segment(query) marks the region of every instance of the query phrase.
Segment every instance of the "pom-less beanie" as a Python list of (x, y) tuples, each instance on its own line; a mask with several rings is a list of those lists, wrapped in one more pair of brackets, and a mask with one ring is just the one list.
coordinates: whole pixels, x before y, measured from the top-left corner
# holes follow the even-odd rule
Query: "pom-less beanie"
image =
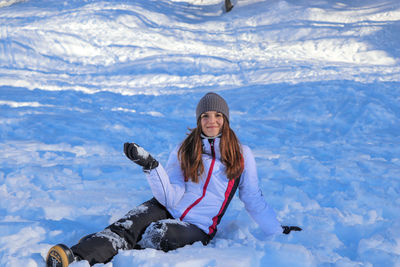
[(197, 120), (199, 119), (202, 113), (209, 111), (214, 111), (222, 113), (228, 120), (229, 122), (229, 109), (227, 104), (225, 100), (219, 95), (215, 93), (211, 92), (210, 92), (201, 98), (197, 106), (196, 111), (196, 116)]

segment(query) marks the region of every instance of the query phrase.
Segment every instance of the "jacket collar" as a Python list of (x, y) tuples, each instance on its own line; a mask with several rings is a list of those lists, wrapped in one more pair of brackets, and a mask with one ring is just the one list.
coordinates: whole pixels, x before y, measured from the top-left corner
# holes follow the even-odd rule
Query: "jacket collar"
[(210, 139), (208, 140), (213, 139), (214, 139), (218, 138), (222, 136), (222, 133), (219, 133), (218, 135), (211, 137), (207, 136), (202, 133), (201, 134), (201, 138), (204, 139)]
[(203, 153), (211, 156), (212, 155), (211, 148), (211, 143), (209, 142), (213, 142), (214, 150), (216, 157), (216, 158), (220, 158), (220, 138), (218, 137), (216, 138), (211, 139), (207, 139), (203, 138), (202, 140), (203, 148)]

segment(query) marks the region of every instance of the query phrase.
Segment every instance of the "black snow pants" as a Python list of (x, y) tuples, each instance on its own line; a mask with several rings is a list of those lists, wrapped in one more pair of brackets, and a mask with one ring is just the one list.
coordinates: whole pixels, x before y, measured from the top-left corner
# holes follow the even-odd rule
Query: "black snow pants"
[(132, 210), (122, 218), (109, 226), (102, 231), (92, 235), (88, 238), (86, 238), (70, 248), (74, 254), (84, 260), (86, 260), (92, 265), (99, 263), (105, 263), (111, 260), (117, 254), (119, 249), (127, 250), (130, 249), (153, 248), (165, 251), (173, 250), (195, 242), (200, 241), (205, 245), (209, 242), (210, 238), (208, 235), (195, 225), (177, 220), (172, 217), (163, 205), (162, 205), (154, 198), (152, 198)]

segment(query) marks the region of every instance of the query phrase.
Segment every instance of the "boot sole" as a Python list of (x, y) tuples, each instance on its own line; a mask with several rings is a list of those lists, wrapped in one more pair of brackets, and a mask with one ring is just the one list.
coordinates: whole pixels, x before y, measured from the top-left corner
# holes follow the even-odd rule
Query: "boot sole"
[(46, 262), (46, 267), (66, 267), (75, 260), (72, 252), (66, 245), (62, 244), (57, 244), (50, 249), (47, 255)]

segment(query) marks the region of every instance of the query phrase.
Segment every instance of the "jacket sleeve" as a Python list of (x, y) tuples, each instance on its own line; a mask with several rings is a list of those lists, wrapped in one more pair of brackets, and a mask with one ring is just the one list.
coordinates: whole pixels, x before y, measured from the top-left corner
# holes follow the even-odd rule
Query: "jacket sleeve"
[(282, 233), (282, 228), (280, 224), (276, 218), (276, 215), (272, 208), (267, 204), (259, 187), (258, 178), (255, 159), (251, 151), (247, 146), (243, 146), (244, 168), (239, 185), (239, 197), (244, 204), (246, 209), (250, 215), (256, 222), (263, 231), (268, 235)]
[(173, 150), (170, 155), (165, 169), (161, 164), (156, 168), (151, 170), (146, 176), (154, 197), (163, 205), (167, 208), (173, 208), (179, 201), (182, 197), (185, 191), (185, 184), (183, 175), (177, 155), (178, 147)]

